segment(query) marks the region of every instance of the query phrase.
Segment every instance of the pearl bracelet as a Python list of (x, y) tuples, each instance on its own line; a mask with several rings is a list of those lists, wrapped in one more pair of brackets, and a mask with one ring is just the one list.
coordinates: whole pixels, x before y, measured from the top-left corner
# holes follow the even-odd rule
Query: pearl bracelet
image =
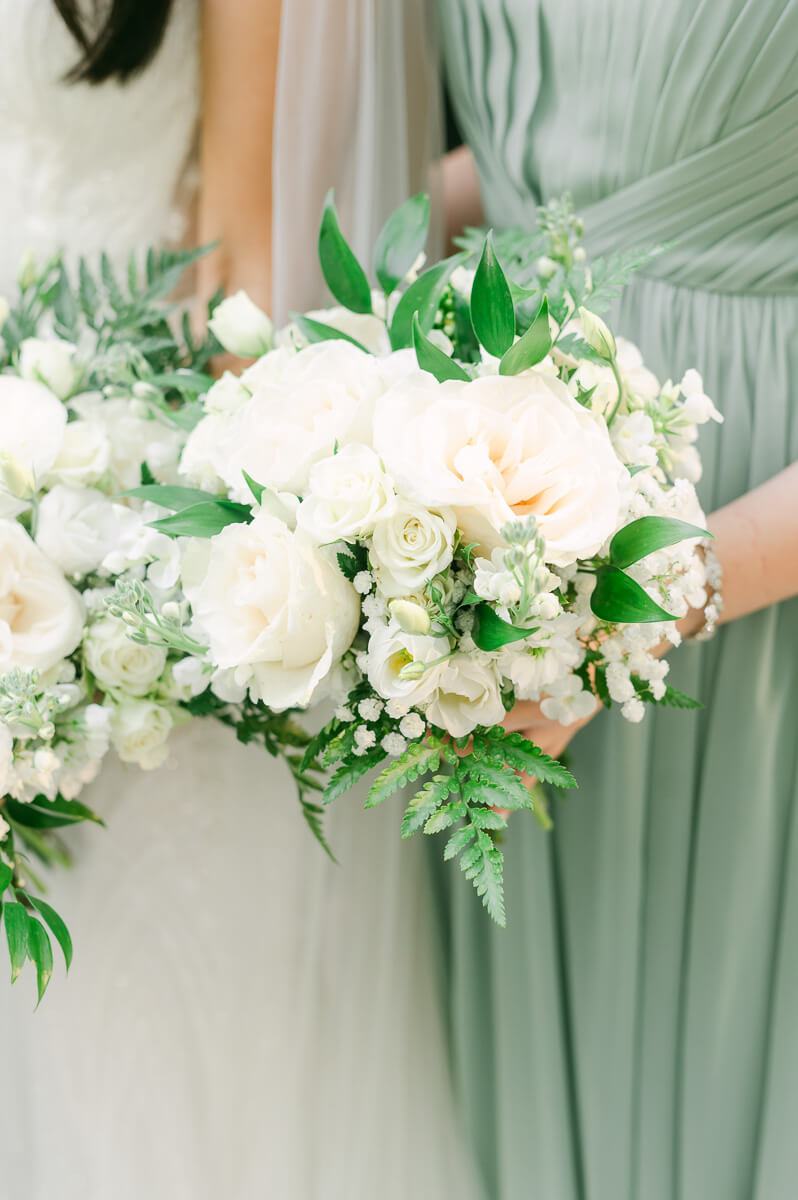
[(703, 548), (707, 583), (711, 592), (703, 612), (704, 619), (701, 628), (694, 634), (688, 640), (700, 642), (707, 641), (715, 635), (724, 605), (722, 593), (723, 579), (723, 569), (711, 544), (706, 540), (700, 543)]

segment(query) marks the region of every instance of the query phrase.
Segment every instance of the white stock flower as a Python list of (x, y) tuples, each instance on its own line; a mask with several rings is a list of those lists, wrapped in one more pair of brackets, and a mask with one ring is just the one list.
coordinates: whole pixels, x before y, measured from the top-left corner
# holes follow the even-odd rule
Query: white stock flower
[(685, 373), (679, 386), (684, 397), (684, 401), (680, 415), (689, 422), (695, 424), (703, 424), (711, 420), (722, 423), (724, 419), (710, 398), (704, 393), (702, 376), (694, 369), (689, 369)]
[(66, 575), (85, 575), (97, 569), (114, 544), (118, 526), (115, 507), (108, 499), (95, 489), (58, 484), (42, 498), (39, 506), (36, 530), (36, 543)]
[[(45, 476), (57, 458), (62, 445), (67, 419), (66, 409), (53, 392), (40, 383), (8, 375), (0, 375), (0, 452), (38, 480)], [(17, 514), (23, 507), (10, 495), (0, 479), (0, 516)]]
[(124, 762), (135, 764), (145, 770), (155, 769), (165, 763), (168, 753), (167, 740), (174, 724), (173, 716), (169, 709), (150, 700), (125, 699), (113, 706), (111, 720), (111, 741), (120, 759)]
[(443, 728), (453, 737), (463, 737), (470, 733), (478, 726), (491, 726), (501, 722), (505, 714), (500, 692), (498, 676), (493, 665), (466, 654), (458, 653), (444, 663), (437, 680), (437, 689), (427, 711), (427, 717), (431, 723)]
[(566, 678), (547, 685), (548, 696), (541, 701), (540, 709), (544, 716), (566, 726), (592, 714), (596, 709), (597, 699), (588, 691), (583, 689), (582, 681), (574, 674)]
[(260, 386), (232, 417), (215, 465), (233, 499), (246, 500), (249, 494), (241, 472), (245, 469), (253, 479), (273, 489), (304, 495), (312, 466), (352, 441), (370, 443), (373, 402), (385, 387), (376, 365), (377, 360), (348, 343), (329, 341), (312, 345), (292, 355), (281, 371), (278, 381)]
[(122, 691), (132, 696), (145, 696), (160, 678), (166, 666), (167, 652), (163, 647), (135, 642), (128, 636), (129, 630), (124, 621), (107, 615), (90, 624), (84, 640), (84, 652), (87, 666), (100, 684), (107, 690)]
[(657, 452), (653, 445), (656, 436), (653, 420), (640, 409), (627, 414), (620, 413), (615, 420), (610, 431), (612, 442), (618, 455), (623, 462), (631, 465), (654, 466), (657, 462)]
[(209, 328), (225, 349), (231, 353), (243, 357), (258, 357), (270, 349), (273, 338), (273, 326), (270, 318), (241, 290), (219, 303), (208, 323)]
[(94, 421), (77, 420), (67, 424), (59, 452), (48, 475), (48, 481), (79, 486), (87, 486), (98, 482), (108, 471), (111, 460), (111, 444), (102, 423)]
[(84, 611), (80, 596), (65, 580), (61, 572), (35, 544), (21, 526), (13, 521), (0, 519), (0, 674), (16, 667), (46, 671), (71, 654), (79, 644), (83, 631)]
[(211, 540), (209, 546), (193, 557), (184, 557), (183, 571), (184, 591), (192, 606), (194, 624), (208, 637), (213, 665), (235, 669), (237, 681), (248, 683), (250, 695), (277, 710), (306, 705), (350, 645), (359, 624), (360, 608), (357, 595), (325, 552), (318, 550), (276, 518), (260, 512), (250, 524), (232, 524)]
[(342, 448), (335, 454), (318, 462), (311, 468), (308, 487), (297, 513), (297, 526), (319, 545), (370, 533), (377, 522), (391, 516), (397, 505), (392, 483), (385, 473), (379, 458), (369, 446), (353, 443)]
[(28, 338), (21, 342), (19, 360), (19, 372), (24, 379), (37, 381), (43, 384), (62, 400), (68, 399), (78, 386), (83, 372), (76, 360), (76, 347), (72, 344), (57, 338), (40, 339), (36, 338)]
[(534, 372), (516, 377), (487, 377), (468, 382), (452, 381), (439, 385), (428, 374), (396, 386), (378, 400), (375, 422), (375, 446), (400, 492), (426, 507), (451, 506), (466, 540), (476, 542), (488, 553), (503, 542), (500, 528), (513, 518), (534, 515), (546, 543), (545, 561), (560, 567), (596, 553), (616, 527), (629, 484), (629, 475), (615, 454), (604, 422), (580, 406), (559, 380)]
[(379, 586), (384, 595), (394, 597), (406, 596), (421, 591), (428, 580), (446, 569), (452, 560), (456, 521), (455, 515), (451, 509), (444, 508), (434, 511), (415, 503), (399, 500), (392, 515), (376, 523), (370, 549), (370, 560), (375, 570)]

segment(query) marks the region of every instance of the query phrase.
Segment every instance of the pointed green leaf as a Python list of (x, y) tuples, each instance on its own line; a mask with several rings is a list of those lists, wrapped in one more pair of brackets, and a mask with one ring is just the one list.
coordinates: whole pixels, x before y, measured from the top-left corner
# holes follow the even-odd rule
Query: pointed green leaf
[(481, 258), (473, 281), (470, 300), (470, 309), (472, 325), (479, 341), (492, 356), (501, 358), (512, 345), (515, 334), (515, 313), (512, 295), (508, 282), (495, 254), (492, 231), (486, 237)]
[(212, 538), (229, 524), (250, 522), (252, 518), (252, 510), (245, 505), (226, 500), (215, 500), (211, 502), (200, 503), (190, 506), (172, 516), (151, 522), (148, 526), (173, 537), (182, 536), (204, 538)]
[(673, 518), (657, 516), (645, 516), (630, 523), (615, 534), (610, 545), (610, 559), (617, 568), (625, 568), (637, 562), (649, 554), (691, 538), (701, 538), (711, 536), (708, 531), (692, 524)]
[(459, 364), (431, 342), (421, 328), (417, 313), (413, 318), (413, 342), (419, 367), (430, 373), (440, 382), (452, 380), (466, 382), (470, 382), (470, 377)]
[(501, 375), (516, 375), (539, 363), (550, 350), (552, 345), (547, 298), (544, 296), (539, 310), (529, 327), (519, 340), (507, 350), (501, 360), (499, 370)]
[(4, 806), (9, 819), (19, 826), (28, 829), (54, 829), (66, 827), (88, 820), (94, 820), (101, 824), (94, 814), (86, 815), (89, 811), (76, 802), (64, 802), (60, 805), (46, 801), (44, 797), (37, 797), (33, 801), (22, 803), (7, 797)]
[(395, 350), (412, 347), (413, 342), (412, 334), (413, 318), (417, 312), (422, 331), (428, 332), (433, 328), (443, 294), (456, 267), (462, 261), (463, 255), (456, 255), (437, 264), (421, 274), (407, 289), (401, 297), (394, 313), (390, 328), (391, 348)]
[(13, 902), (4, 904), (3, 915), (12, 971), (11, 982), (15, 982), (26, 961), (28, 952), (28, 936), (29, 918), (25, 908), (20, 902)]
[(349, 335), (331, 325), (318, 321), (300, 314), (292, 314), (291, 321), (310, 344), (328, 340), (342, 340), (348, 342), (365, 353), (369, 353), (361, 343)]
[(265, 485), (260, 484), (252, 478), (247, 471), (242, 468), (242, 474), (247, 485), (256, 503), (260, 504), (264, 491), (268, 490)]
[(49, 937), (45, 928), (39, 921), (29, 917), (28, 934), (28, 956), (36, 968), (38, 997), (38, 1004), (42, 1000), (52, 976), (53, 966), (53, 959), (52, 948)]
[(395, 210), (386, 222), (378, 237), (375, 250), (376, 276), (386, 295), (390, 294), (406, 275), (424, 248), (428, 232), (430, 213), (430, 200), (428, 195), (422, 193), (412, 197)]
[(64, 956), (67, 972), (71, 965), (73, 954), (72, 940), (66, 925), (61, 917), (52, 907), (42, 900), (28, 895), (28, 900), (44, 919), (58, 942)]
[(330, 291), (340, 304), (351, 311), (362, 313), (372, 313), (372, 302), (370, 286), (366, 275), (351, 248), (341, 232), (331, 190), (325, 200), (318, 242), (318, 253), (323, 275)]
[(13, 869), (10, 865), (0, 862), (0, 897), (3, 894), (10, 884), (13, 878)]
[(140, 486), (121, 493), (122, 496), (136, 498), (152, 502), (176, 512), (181, 511), (198, 504), (213, 503), (219, 498), (210, 493), (199, 489), (181, 486), (163, 485), (155, 483)]
[(501, 646), (526, 639), (536, 631), (537, 627), (525, 628), (514, 626), (497, 615), (490, 605), (483, 601), (474, 608), (475, 618), (472, 637), (479, 649), (489, 652), (499, 649)]
[(672, 621), (676, 619), (650, 597), (640, 584), (615, 566), (611, 565), (600, 568), (598, 573), (596, 586), (591, 596), (591, 610), (599, 619), (613, 623), (642, 623), (656, 621)]

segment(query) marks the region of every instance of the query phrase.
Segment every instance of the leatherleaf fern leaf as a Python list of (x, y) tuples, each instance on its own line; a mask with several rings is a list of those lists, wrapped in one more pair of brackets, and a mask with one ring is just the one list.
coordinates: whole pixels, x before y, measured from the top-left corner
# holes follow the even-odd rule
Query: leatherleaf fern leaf
[(498, 766), (508, 766), (516, 770), (537, 778), (539, 782), (549, 784), (562, 789), (576, 788), (578, 784), (571, 772), (558, 760), (544, 753), (537, 745), (518, 733), (507, 733), (500, 727), (495, 727), (483, 734), (475, 735), (475, 744), (479, 738), (480, 749), (484, 748), (484, 756), (487, 761)]
[(422, 829), (438, 809), (447, 799), (450, 793), (458, 787), (457, 779), (451, 775), (435, 775), (432, 779), (428, 780), (412, 798), (404, 815), (402, 826), (402, 837), (406, 838)]
[(366, 808), (374, 807), (414, 780), (437, 770), (440, 764), (443, 749), (438, 739), (431, 739), (427, 741), (411, 743), (406, 750), (388, 765), (373, 783), (366, 801)]

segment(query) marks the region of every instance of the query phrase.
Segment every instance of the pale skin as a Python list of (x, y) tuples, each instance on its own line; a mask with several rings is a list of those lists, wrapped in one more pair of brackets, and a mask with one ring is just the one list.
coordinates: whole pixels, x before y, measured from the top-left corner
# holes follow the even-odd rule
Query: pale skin
[(197, 212), (197, 233), (200, 244), (218, 240), (221, 245), (199, 263), (197, 285), (202, 304), (221, 286), (228, 294), (242, 288), (266, 311), (271, 307), (272, 263), (272, 153), (281, 7), (280, 0), (202, 0), (202, 77), (203, 111), (200, 135), (200, 160), (202, 183)]
[[(723, 624), (798, 595), (798, 463), (794, 463), (761, 485), (713, 513), (708, 520), (708, 528), (715, 538), (713, 547), (723, 569)], [(444, 159), (444, 187), (447, 217), (447, 237), (454, 237), (464, 225), (479, 225), (484, 219), (476, 166), (471, 152), (463, 146)], [(538, 703), (519, 701), (505, 720), (506, 728), (521, 731), (550, 755), (559, 757), (573, 737), (592, 717), (564, 726), (543, 717)], [(684, 638), (700, 630), (704, 621), (703, 610), (691, 610), (677, 625)], [(659, 650), (662, 655), (670, 648), (666, 642)], [(722, 410), (722, 397), (715, 397), (717, 403)]]

